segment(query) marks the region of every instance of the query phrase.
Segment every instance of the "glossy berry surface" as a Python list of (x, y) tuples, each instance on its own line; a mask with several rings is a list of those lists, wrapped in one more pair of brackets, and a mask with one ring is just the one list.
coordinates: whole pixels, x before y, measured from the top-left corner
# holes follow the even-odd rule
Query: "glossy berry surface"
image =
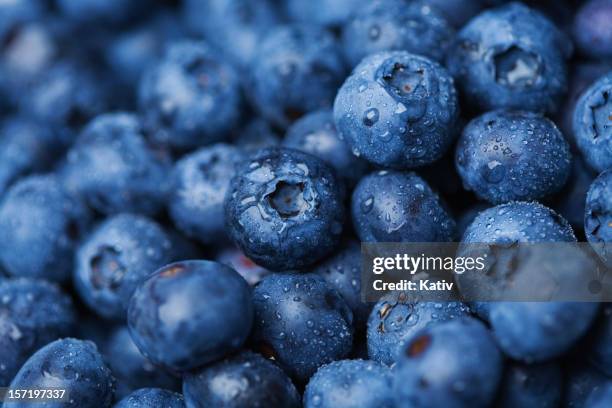
[(145, 408), (154, 407), (177, 408), (185, 408), (185, 402), (183, 396), (179, 393), (157, 388), (144, 388), (137, 390), (120, 400), (113, 408)]
[(128, 310), (128, 324), (133, 340), (143, 354), (153, 362), (173, 370), (188, 370), (215, 360), (240, 348), (250, 332), (253, 312), (253, 308), (250, 290), (243, 278), (231, 268), (211, 261), (185, 261), (168, 265), (160, 269), (141, 284), (131, 298)]
[(352, 221), (357, 234), (361, 241), (370, 242), (442, 242), (451, 241), (455, 234), (455, 223), (446, 210), (439, 197), (424, 180), (414, 173), (407, 173), (382, 170), (368, 175), (361, 180), (353, 192), (351, 203)]
[(458, 143), (455, 158), (457, 168), (466, 189), (473, 190), (478, 197), (495, 204), (516, 200), (528, 200), (539, 199), (560, 190), (568, 179), (571, 168), (571, 157), (569, 145), (554, 123), (542, 116), (527, 112), (493, 111), (478, 117), (470, 122), (464, 129)]
[(483, 111), (502, 108), (552, 112), (556, 111), (567, 86), (566, 59), (570, 56), (572, 47), (568, 37), (563, 33), (544, 15), (518, 2), (514, 2), (492, 9), (484, 11), (472, 19), (460, 30), (449, 51), (446, 63), (460, 90), (474, 110)]
[(403, 169), (425, 165), (439, 159), (452, 143), (456, 135), (455, 126), (458, 116), (458, 102), (453, 80), (442, 66), (424, 57), (404, 52), (380, 52), (369, 56), (356, 67), (339, 90), (334, 103), (334, 117), (338, 131), (351, 148), (354, 154), (380, 166)]
[(594, 180), (589, 189), (587, 194), (585, 210), (585, 231), (587, 239), (592, 245), (606, 265), (612, 265), (612, 168), (602, 173)]
[[(69, 398), (64, 402), (49, 402), (45, 405), (49, 407), (84, 408), (105, 408), (110, 407), (113, 399), (115, 380), (93, 342), (67, 338), (52, 342), (41, 348), (26, 361), (12, 381), (10, 387), (14, 389), (40, 389), (48, 387), (52, 384), (55, 388), (64, 389)], [(12, 408), (24, 407), (30, 404), (21, 402), (5, 402), (3, 407)]]
[(347, 356), (351, 349), (353, 337), (353, 317), (350, 309), (342, 297), (319, 276), (312, 274), (273, 274), (266, 277), (253, 289), (253, 300), (255, 308), (254, 330), (252, 336), (258, 350), (274, 358), (288, 374), (298, 382), (305, 382), (322, 365)]
[(563, 379), (561, 370), (559, 366), (555, 361), (550, 363), (528, 365), (515, 363), (511, 363), (506, 366), (498, 393), (497, 403), (500, 408), (527, 408), (534, 407), (551, 408), (559, 406), (562, 396), (562, 387)]
[(180, 41), (169, 46), (165, 55), (159, 63), (151, 67), (143, 76), (139, 85), (138, 102), (145, 127), (150, 130), (152, 140), (179, 150), (192, 148), (218, 141), (228, 132), (238, 118), (241, 107), (241, 99), (240, 86), (237, 74), (232, 66), (224, 62), (220, 54), (205, 43), (194, 41)]
[(338, 243), (344, 220), (344, 210), (342, 204), (344, 190), (330, 166), (314, 156), (291, 149), (272, 148), (260, 150), (240, 165), (225, 197), (225, 216), (228, 234), (249, 258), (267, 268), (274, 270), (284, 270), (304, 267), (315, 262), (331, 252)]
[(359, 406), (365, 408), (391, 408), (395, 407), (392, 395), (392, 373), (390, 369), (379, 363), (366, 360), (339, 360), (323, 366), (311, 377), (304, 394), (304, 408), (343, 408), (353, 407), (355, 401), (359, 401)]
[(247, 406), (255, 408), (277, 407), (296, 408), (301, 407), (299, 394), (290, 379), (274, 362), (264, 358), (260, 355), (249, 351), (246, 351), (190, 373), (186, 375), (183, 385), (183, 393), (189, 407), (197, 408), (214, 407), (239, 408)]

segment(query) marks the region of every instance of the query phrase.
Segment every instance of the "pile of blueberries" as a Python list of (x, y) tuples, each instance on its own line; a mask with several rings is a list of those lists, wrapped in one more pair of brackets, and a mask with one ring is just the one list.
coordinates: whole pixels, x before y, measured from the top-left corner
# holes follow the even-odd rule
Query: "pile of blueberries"
[[(0, 386), (16, 390), (63, 389), (67, 397), (39, 406), (92, 408), (125, 407), (345, 408), (612, 407), (612, 305), (581, 302), (416, 302), (401, 292), (390, 293), (374, 305), (360, 300), (360, 242), (419, 242), (512, 243), (589, 241), (598, 262), (612, 266), (612, 0), (528, 0), (524, 3), (489, 0), (0, 0)], [(29, 407), (33, 400), (7, 398), (3, 408)]]

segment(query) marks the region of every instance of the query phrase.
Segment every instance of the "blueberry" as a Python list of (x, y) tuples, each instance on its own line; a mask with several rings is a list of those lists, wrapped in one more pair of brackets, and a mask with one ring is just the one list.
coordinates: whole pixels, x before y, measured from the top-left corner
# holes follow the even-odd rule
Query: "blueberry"
[(432, 325), (419, 331), (401, 352), (394, 378), (394, 390), (395, 400), (398, 408), (407, 407), (488, 407), (493, 399), (502, 375), (503, 362), (502, 356), (489, 332), (484, 325), (475, 319), (466, 317)]
[(55, 2), (61, 14), (71, 20), (79, 23), (88, 24), (114, 24), (125, 23), (145, 10), (144, 8), (147, 3), (145, 0), (56, 0)]
[(597, 171), (604, 171), (612, 166), (612, 72), (601, 77), (584, 92), (576, 104), (573, 119), (573, 129), (576, 143), (588, 165)]
[(348, 184), (353, 185), (367, 172), (367, 163), (353, 155), (351, 151), (341, 138), (336, 130), (331, 110), (326, 109), (310, 113), (297, 121), (288, 129), (283, 142), (284, 146), (306, 152), (318, 157), (334, 167), (338, 176), (347, 181)]
[(350, 19), (350, 17), (368, 4), (368, 0), (313, 0), (309, 1), (297, 0), (287, 0), (285, 3), (286, 14), (293, 20), (305, 22), (321, 24), (331, 26), (338, 26)]
[(529, 408), (533, 407), (548, 408), (554, 408), (559, 406), (562, 395), (562, 374), (559, 365), (554, 362), (541, 364), (527, 365), (517, 363), (513, 363), (506, 366), (498, 394), (496, 407), (503, 408)]
[(122, 399), (116, 404), (115, 403), (114, 408), (149, 408), (153, 407), (176, 408), (185, 408), (185, 400), (181, 394), (163, 389), (157, 388), (142, 388), (135, 391)]
[(304, 408), (346, 408), (358, 406), (364, 408), (394, 408), (394, 403), (392, 393), (392, 378), (391, 370), (379, 363), (365, 360), (341, 360), (323, 366), (311, 377), (304, 394)]
[(222, 407), (227, 408), (240, 408), (244, 407), (263, 408), (271, 407), (294, 408), (301, 407), (299, 395), (295, 387), (285, 373), (271, 361), (264, 358), (260, 355), (249, 351), (244, 351), (239, 354), (185, 375), (183, 386), (183, 391), (187, 404), (191, 408)]
[(121, 214), (107, 219), (94, 230), (80, 246), (76, 253), (74, 273), (74, 284), (82, 300), (99, 315), (106, 318), (123, 319), (130, 297), (140, 282), (159, 268), (174, 260), (172, 241), (163, 229), (155, 222), (143, 216), (128, 214)]
[(584, 225), (587, 238), (606, 265), (612, 266), (612, 168), (603, 172), (594, 180), (589, 189), (586, 200), (585, 218)]
[(12, 183), (21, 177), (30, 173), (48, 170), (59, 157), (63, 149), (61, 137), (49, 127), (35, 120), (22, 116), (18, 116), (9, 119), (0, 126), (0, 195), (4, 192)]
[(117, 380), (116, 388), (116, 399), (122, 399), (136, 389), (148, 387), (158, 387), (173, 390), (180, 389), (180, 381), (162, 368), (154, 365), (141, 354), (131, 337), (128, 328), (124, 326), (118, 326), (111, 331), (106, 341), (102, 346), (102, 350), (109, 367), (113, 373)]
[(570, 55), (572, 48), (569, 40), (548, 18), (536, 11), (518, 2), (514, 2), (497, 8), (484, 11), (469, 21), (458, 34), (448, 53), (447, 65), (461, 91), (473, 109), (482, 111), (502, 108), (552, 112), (556, 111), (566, 90), (567, 78), (565, 61)]
[(264, 354), (272, 357), (297, 381), (304, 382), (323, 364), (346, 357), (351, 350), (353, 337), (353, 319), (351, 310), (342, 297), (317, 274), (273, 274), (264, 278), (254, 289), (253, 297), (255, 308), (253, 339), (256, 345)]
[(71, 334), (76, 326), (76, 314), (71, 299), (57, 286), (42, 280), (21, 279), (0, 279), (0, 385), (7, 386), (27, 358), (39, 348), (51, 341)]
[(589, 361), (599, 370), (611, 378), (612, 376), (612, 307), (608, 305), (604, 305), (603, 310), (594, 327), (590, 332), (589, 336), (590, 338), (588, 352)]
[(319, 264), (313, 271), (322, 277), (327, 283), (331, 287), (337, 291), (343, 298), (351, 309), (354, 320), (354, 325), (357, 331), (363, 331), (371, 309), (371, 305), (361, 300), (361, 256), (360, 247), (357, 242), (349, 242), (337, 251), (335, 255)]
[(215, 360), (240, 348), (250, 332), (253, 312), (251, 294), (247, 283), (232, 268), (210, 261), (185, 261), (167, 265), (145, 280), (137, 289), (131, 299), (128, 310), (128, 325), (134, 342), (142, 353), (152, 362), (173, 370), (188, 370)]
[(56, 281), (66, 281), (72, 269), (73, 253), (79, 240), (87, 229), (90, 221), (90, 214), (82, 203), (67, 193), (55, 176), (39, 175), (21, 179), (9, 189), (0, 205), (0, 261), (8, 273), (13, 276), (45, 278)]
[(571, 168), (571, 155), (568, 143), (553, 122), (538, 114), (520, 111), (493, 111), (480, 116), (470, 122), (464, 129), (458, 143), (455, 158), (457, 168), (466, 189), (474, 191), (478, 197), (495, 204), (516, 200), (528, 200), (539, 199), (560, 190), (568, 179)]
[(612, 384), (609, 384), (604, 387), (593, 392), (585, 403), (585, 408), (604, 408), (608, 407), (612, 405)]
[(589, 57), (600, 59), (612, 58), (612, 26), (610, 22), (612, 19), (612, 1), (608, 0), (590, 0), (583, 3), (575, 16), (573, 27), (573, 38), (581, 53)]
[(367, 329), (367, 339), (368, 355), (370, 359), (389, 365), (393, 364), (398, 360), (398, 356), (404, 345), (411, 341), (420, 330), (433, 324), (469, 315), (469, 308), (460, 302), (420, 302), (410, 301), (406, 293), (400, 292), (391, 292), (377, 302), (370, 314)]
[(283, 270), (305, 267), (321, 259), (332, 251), (339, 241), (344, 218), (342, 185), (338, 182), (333, 171), (326, 163), (311, 155), (291, 149), (271, 148), (258, 151), (240, 166), (225, 197), (225, 209), (226, 229), (231, 238), (249, 258), (268, 269)]
[(357, 234), (362, 241), (369, 242), (444, 242), (451, 241), (455, 234), (455, 223), (446, 210), (437, 194), (432, 191), (425, 181), (414, 173), (406, 173), (382, 170), (371, 174), (362, 179), (353, 192), (351, 206), (353, 224)]
[(382, 51), (389, 51), (400, 50), (424, 56), (436, 61), (443, 61), (446, 51), (454, 35), (454, 30), (446, 20), (435, 9), (418, 2), (407, 2), (403, 0), (376, 0), (358, 11), (342, 29), (342, 42), (345, 55), (351, 66), (355, 66), (367, 55)]
[(138, 212), (152, 216), (159, 211), (165, 200), (169, 185), (167, 174), (169, 170), (169, 162), (164, 154), (152, 149), (146, 142), (141, 124), (135, 115), (124, 113), (108, 113), (95, 118), (83, 131), (67, 155), (66, 160), (59, 171), (60, 176), (67, 187), (81, 196), (90, 207), (104, 214), (113, 214), (121, 212)]
[(424, 57), (399, 51), (395, 52), (383, 52), (366, 57), (354, 70), (339, 90), (334, 103), (334, 117), (338, 131), (351, 148), (354, 154), (380, 166), (402, 169), (424, 165), (439, 159), (450, 146), (455, 136), (455, 125), (458, 118), (458, 102), (453, 80), (442, 66)]
[(339, 44), (331, 33), (317, 26), (305, 25), (289, 25), (272, 29), (262, 40), (250, 66), (247, 93), (254, 107), (268, 120), (280, 127), (285, 128), (306, 113), (331, 106), (337, 89), (345, 76), (345, 68)]
[(203, 42), (185, 40), (171, 44), (160, 62), (145, 72), (139, 85), (138, 96), (138, 103), (143, 116), (145, 127), (151, 131), (151, 138), (157, 142), (179, 150), (188, 149), (222, 140), (225, 135), (237, 121), (241, 110), (241, 95), (239, 78), (233, 68), (224, 61), (218, 53)]
[(224, 144), (218, 144), (202, 148), (183, 157), (175, 166), (173, 174), (173, 184), (168, 206), (171, 217), (177, 227), (188, 236), (197, 239), (204, 244), (218, 243), (223, 240), (225, 234), (223, 202), (226, 192), (229, 188), (231, 179), (235, 174), (238, 163), (244, 159), (244, 154), (239, 148)]
[[(106, 408), (111, 406), (114, 393), (114, 379), (93, 342), (68, 338), (54, 341), (41, 348), (28, 359), (11, 382), (10, 388), (14, 390), (23, 389), (47, 389), (51, 387), (65, 390), (67, 399), (63, 402), (46, 402), (43, 406), (51, 408)], [(28, 407), (31, 403), (27, 400), (16, 402), (5, 402), (3, 407), (8, 408)]]

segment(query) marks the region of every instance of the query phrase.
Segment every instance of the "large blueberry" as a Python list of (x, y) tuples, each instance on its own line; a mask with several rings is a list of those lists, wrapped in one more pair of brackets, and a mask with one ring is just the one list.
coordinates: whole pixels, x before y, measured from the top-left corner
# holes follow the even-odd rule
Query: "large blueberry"
[(366, 360), (341, 360), (323, 366), (311, 377), (304, 394), (304, 408), (348, 408), (358, 406), (362, 408), (391, 408), (395, 407), (392, 390), (392, 374), (389, 368), (379, 363)]
[(557, 110), (567, 87), (566, 59), (570, 56), (572, 48), (570, 41), (548, 18), (536, 11), (518, 2), (514, 2), (498, 8), (487, 10), (474, 17), (458, 34), (448, 53), (447, 65), (460, 90), (474, 110), (489, 110), (503, 108), (553, 112)]
[(225, 198), (225, 216), (228, 234), (249, 258), (269, 269), (278, 270), (301, 268), (312, 264), (331, 252), (339, 241), (344, 219), (343, 198), (343, 189), (330, 166), (314, 156), (291, 149), (271, 148), (258, 151), (251, 158), (240, 165)]
[(367, 345), (369, 358), (391, 366), (398, 360), (398, 356), (404, 345), (413, 339), (418, 331), (433, 324), (469, 315), (469, 308), (461, 302), (420, 302), (410, 301), (406, 293), (400, 292), (393, 292), (386, 295), (376, 303), (369, 317), (367, 331)]
[(64, 281), (69, 277), (73, 266), (73, 254), (76, 246), (88, 227), (90, 219), (90, 214), (82, 203), (67, 193), (55, 176), (37, 175), (22, 179), (11, 187), (4, 197), (0, 207), (0, 261), (7, 272), (14, 276), (45, 278), (56, 281)]
[(95, 118), (83, 131), (69, 152), (65, 161), (58, 172), (68, 189), (80, 195), (90, 207), (104, 214), (112, 214), (120, 212), (137, 212), (152, 215), (159, 211), (165, 201), (169, 183), (168, 179), (169, 163), (165, 155), (153, 149), (147, 144), (141, 124), (136, 116), (126, 113), (108, 113)]
[(493, 111), (480, 116), (470, 122), (464, 129), (458, 143), (455, 158), (457, 168), (466, 188), (475, 192), (478, 197), (495, 204), (516, 200), (532, 200), (547, 196), (561, 189), (568, 179), (571, 168), (571, 156), (568, 143), (553, 122), (538, 114), (519, 111)]
[(455, 138), (455, 125), (458, 118), (458, 102), (453, 80), (443, 67), (427, 58), (400, 51), (378, 53), (367, 57), (357, 66), (339, 90), (334, 103), (334, 117), (338, 131), (351, 148), (354, 154), (380, 166), (403, 169), (425, 165), (439, 159), (450, 146)]
[(612, 167), (612, 71), (599, 79), (584, 92), (576, 104), (573, 119), (573, 130), (576, 143), (588, 165), (597, 171), (603, 171)]
[(496, 407), (501, 408), (530, 408), (534, 407), (547, 408), (554, 408), (559, 406), (562, 395), (562, 385), (563, 381), (560, 367), (555, 361), (550, 363), (526, 365), (527, 364), (513, 363), (506, 366), (498, 394)]
[(612, 1), (608, 0), (590, 0), (583, 3), (575, 16), (573, 28), (573, 38), (581, 53), (589, 57), (600, 59), (608, 59), (612, 58), (612, 23)]
[(146, 71), (139, 84), (138, 101), (145, 126), (151, 133), (151, 138), (157, 142), (180, 150), (192, 148), (221, 140), (237, 121), (241, 110), (241, 95), (239, 78), (233, 68), (225, 62), (219, 53), (203, 42), (191, 41), (180, 41), (170, 45), (165, 55), (160, 62)]
[(437, 194), (433, 192), (426, 182), (414, 173), (406, 173), (382, 170), (368, 175), (361, 180), (353, 192), (351, 206), (353, 224), (357, 234), (362, 241), (371, 242), (444, 242), (451, 241), (455, 234), (455, 223), (448, 213)]
[(589, 189), (586, 200), (585, 217), (584, 225), (587, 239), (592, 245), (602, 259), (609, 267), (612, 266), (612, 168), (603, 172), (594, 180)]
[(391, 51), (400, 50), (428, 57), (436, 61), (443, 61), (448, 47), (454, 35), (454, 30), (446, 20), (434, 9), (420, 2), (407, 2), (403, 0), (375, 0), (366, 7), (360, 9), (342, 29), (342, 39), (343, 49), (347, 60), (351, 66), (355, 66), (367, 55), (382, 51)]
[(224, 265), (209, 261), (185, 261), (167, 265), (145, 280), (137, 289), (131, 299), (128, 310), (128, 324), (133, 340), (143, 354), (153, 362), (175, 370), (187, 370), (211, 362), (239, 349), (249, 335), (253, 317), (253, 308), (250, 289), (244, 279), (232, 269)]
[(466, 317), (452, 320), (424, 328), (416, 334), (399, 355), (399, 359), (394, 378), (394, 390), (395, 400), (398, 408), (419, 407), (446, 407), (451, 408), (468, 407), (473, 408), (489, 406), (493, 399), (502, 375), (503, 363), (502, 356), (491, 335), (483, 324), (475, 319)]
[(175, 226), (188, 236), (207, 244), (222, 241), (225, 233), (223, 201), (231, 180), (235, 173), (238, 163), (244, 159), (242, 151), (237, 147), (224, 144), (218, 144), (202, 148), (182, 158), (174, 167), (172, 189), (168, 202), (169, 211)]
[(71, 299), (57, 286), (42, 280), (33, 280), (22, 278), (0, 280), (0, 386), (7, 386), (27, 358), (39, 348), (51, 341), (71, 334), (76, 325), (76, 315)]
[(76, 253), (74, 269), (74, 284), (82, 300), (99, 315), (106, 318), (123, 319), (130, 297), (140, 282), (159, 268), (174, 260), (174, 252), (173, 243), (165, 231), (155, 222), (143, 216), (128, 214), (121, 214), (104, 220), (82, 243)]
[(249, 83), (247, 87), (247, 93), (254, 107), (268, 120), (281, 127), (286, 127), (306, 113), (331, 106), (337, 90), (345, 75), (345, 68), (340, 48), (333, 34), (317, 26), (305, 25), (289, 25), (272, 29), (262, 40), (250, 67)]
[[(57, 401), (45, 402), (44, 406), (50, 408), (107, 408), (111, 406), (113, 400), (115, 380), (93, 342), (68, 338), (54, 341), (41, 348), (26, 361), (10, 384), (10, 388), (14, 390), (29, 389), (42, 389), (55, 388), (65, 390), (66, 401)], [(2, 408), (26, 408), (31, 406), (31, 401), (25, 400), (11, 402), (5, 402)]]
[(347, 145), (340, 137), (336, 130), (332, 110), (326, 109), (310, 113), (297, 121), (288, 129), (283, 142), (284, 146), (300, 150), (318, 157), (334, 167), (338, 176), (347, 181), (350, 185), (354, 185), (364, 174), (367, 169), (367, 163), (355, 156)]
[(313, 271), (323, 277), (329, 286), (335, 289), (344, 299), (353, 312), (355, 331), (363, 331), (365, 327), (371, 307), (369, 304), (361, 299), (361, 256), (360, 247), (357, 242), (350, 242), (343, 246), (333, 257), (329, 258), (317, 266)]
[(180, 380), (172, 375), (162, 368), (153, 364), (143, 356), (133, 341), (127, 327), (123, 326), (117, 326), (110, 334), (102, 347), (102, 350), (109, 367), (117, 380), (116, 389), (116, 398), (119, 399), (140, 388), (151, 387), (157, 387), (174, 390), (180, 389)]
[(187, 404), (191, 408), (204, 408), (213, 407), (236, 408), (248, 407), (257, 408), (297, 408), (301, 407), (299, 394), (291, 381), (283, 371), (273, 362), (264, 358), (260, 355), (249, 351), (244, 351), (239, 354), (189, 373), (184, 376), (183, 391)]
[(257, 348), (277, 361), (297, 381), (304, 382), (323, 364), (346, 357), (351, 350), (353, 337), (352, 312), (342, 297), (317, 274), (278, 274), (267, 275), (254, 289), (253, 296), (255, 311), (253, 339)]
[(181, 394), (160, 388), (141, 388), (128, 395), (119, 401), (113, 408), (151, 408), (155, 407), (172, 408), (185, 408), (185, 402), (184, 398)]

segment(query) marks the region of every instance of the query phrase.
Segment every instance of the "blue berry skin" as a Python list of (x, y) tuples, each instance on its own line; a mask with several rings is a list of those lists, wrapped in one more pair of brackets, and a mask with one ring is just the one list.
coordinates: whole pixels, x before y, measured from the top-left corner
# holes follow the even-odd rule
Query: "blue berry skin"
[(76, 325), (76, 314), (71, 299), (57, 286), (43, 280), (17, 279), (0, 279), (0, 343), (0, 386), (7, 386), (23, 364), (37, 349), (58, 338), (71, 335)]
[[(44, 406), (50, 408), (106, 408), (111, 406), (114, 393), (114, 379), (110, 371), (104, 362), (94, 343), (70, 338), (54, 341), (41, 348), (28, 359), (11, 382), (10, 389), (43, 389), (51, 387), (65, 390), (69, 397), (67, 401), (61, 402), (46, 402)], [(31, 406), (31, 401), (23, 400), (16, 402), (5, 402), (2, 408), (26, 408)]]
[(323, 366), (311, 377), (304, 394), (304, 408), (349, 408), (357, 406), (364, 408), (394, 408), (394, 404), (392, 392), (392, 374), (389, 368), (377, 362), (365, 360), (341, 360)]
[(356, 233), (362, 242), (444, 242), (451, 241), (455, 235), (455, 223), (446, 210), (439, 197), (429, 186), (425, 181), (414, 173), (406, 173), (382, 170), (372, 173), (361, 180), (353, 192), (351, 203), (352, 219)]
[(608, 384), (600, 389), (595, 390), (589, 397), (585, 403), (585, 408), (606, 408), (612, 406), (612, 384)]
[(117, 380), (116, 399), (120, 399), (126, 396), (136, 389), (148, 387), (157, 387), (172, 390), (176, 390), (180, 389), (180, 381), (162, 368), (154, 365), (141, 354), (131, 337), (128, 328), (124, 326), (117, 326), (110, 334), (102, 347), (106, 361)]
[(587, 364), (572, 364), (567, 367), (564, 394), (564, 407), (571, 408), (583, 408), (590, 395), (612, 383), (609, 378), (605, 376), (599, 371)]
[(147, 143), (141, 123), (136, 116), (128, 113), (108, 113), (97, 117), (88, 124), (68, 153), (66, 160), (59, 170), (59, 174), (68, 189), (81, 196), (90, 207), (103, 214), (114, 214), (122, 212), (136, 212), (149, 215), (157, 213), (165, 202), (169, 187), (168, 173), (170, 168), (168, 159), (164, 154), (151, 148)]
[(610, 22), (612, 19), (612, 1), (608, 0), (588, 0), (582, 5), (575, 16), (572, 33), (573, 37), (578, 49), (584, 55), (596, 59), (608, 59), (612, 58), (612, 26)]
[(420, 331), (404, 348), (400, 355), (394, 377), (394, 393), (397, 408), (436, 407), (446, 407), (451, 408), (468, 407), (473, 408), (489, 406), (493, 399), (502, 375), (503, 363), (502, 356), (489, 332), (483, 324), (475, 319), (465, 317), (430, 326)]
[(363, 331), (365, 327), (371, 309), (371, 305), (361, 300), (361, 256), (360, 247), (357, 242), (349, 242), (336, 252), (334, 256), (317, 265), (313, 272), (323, 277), (327, 284), (338, 292), (343, 298), (353, 313), (354, 325), (356, 331)]
[(182, 408), (186, 407), (184, 398), (182, 394), (159, 388), (142, 388), (137, 390), (120, 400), (118, 403), (114, 405), (114, 408), (150, 408), (154, 407), (173, 408)]
[(184, 0), (182, 6), (184, 18), (189, 29), (196, 34), (201, 35), (216, 48), (223, 51), (228, 60), (237, 65), (247, 67), (256, 54), (258, 45), (264, 34), (271, 28), (279, 24), (280, 20), (279, 14), (271, 0)]
[(589, 335), (589, 347), (588, 355), (590, 363), (607, 376), (612, 377), (612, 307), (608, 305), (602, 307), (603, 311), (599, 316), (594, 328), (591, 331)]
[(244, 153), (237, 147), (225, 144), (217, 144), (202, 148), (183, 157), (175, 165), (172, 177), (173, 181), (172, 190), (168, 201), (169, 213), (176, 227), (187, 236), (194, 238), (205, 244), (219, 243), (225, 235), (224, 211), (223, 206), (224, 196), (229, 188), (231, 179), (235, 175), (237, 166), (244, 158)]
[(202, 42), (184, 40), (170, 45), (161, 61), (156, 65), (148, 69), (144, 74), (139, 85), (138, 102), (145, 127), (151, 131), (150, 137), (156, 142), (180, 150), (190, 149), (222, 140), (227, 133), (235, 124), (240, 114), (242, 102), (239, 79), (235, 70), (222, 59), (218, 52)]
[(350, 19), (353, 15), (368, 4), (368, 0), (314, 0), (310, 1), (296, 0), (287, 0), (285, 3), (286, 12), (291, 20), (312, 23), (320, 24), (328, 26), (338, 26)]
[(331, 167), (316, 157), (296, 150), (283, 148), (271, 148), (259, 151), (240, 165), (225, 198), (225, 211), (226, 229), (233, 241), (250, 259), (271, 270), (286, 270), (306, 267), (328, 255), (337, 245), (341, 234), (344, 217), (343, 199), (344, 189), (337, 179)]
[(42, 123), (22, 116), (18, 116), (9, 119), (0, 126), (0, 194), (4, 193), (11, 184), (21, 177), (34, 172), (47, 171), (62, 153), (62, 141), (59, 135), (50, 128)]
[(424, 0), (423, 3), (439, 13), (450, 23), (455, 27), (460, 28), (480, 11), (485, 5), (483, 0)]
[(39, 175), (21, 179), (9, 189), (0, 205), (0, 261), (8, 274), (13, 276), (39, 278), (63, 282), (71, 275), (74, 250), (90, 223), (90, 214), (84, 205), (66, 192), (55, 176)]
[(536, 11), (518, 2), (514, 2), (500, 7), (484, 11), (469, 21), (458, 34), (448, 52), (447, 65), (463, 95), (474, 109), (482, 111), (498, 109), (519, 109), (552, 113), (556, 111), (566, 90), (567, 84), (566, 59), (571, 55), (572, 47), (570, 40), (548, 18)]
[(355, 185), (367, 170), (367, 162), (356, 157), (341, 138), (336, 130), (332, 110), (326, 109), (307, 114), (296, 122), (288, 129), (283, 142), (283, 146), (309, 153), (325, 161), (334, 168), (338, 176), (346, 181), (348, 185)]
[(612, 121), (609, 116), (612, 109), (612, 71), (600, 78), (583, 93), (576, 105), (573, 118), (573, 129), (576, 143), (588, 165), (599, 172), (612, 168)]
[(204, 408), (213, 407), (236, 408), (248, 407), (257, 408), (279, 407), (286, 408), (301, 408), (300, 397), (294, 385), (284, 372), (274, 363), (258, 354), (248, 351), (243, 351), (241, 353), (184, 375), (183, 392), (188, 408)]
[(107, 219), (95, 228), (79, 247), (75, 256), (74, 284), (82, 300), (101, 317), (112, 319), (123, 319), (130, 298), (139, 283), (159, 268), (174, 260), (174, 250), (171, 239), (157, 223), (143, 216), (128, 214), (120, 214)]
[(247, 282), (251, 286), (253, 286), (262, 280), (263, 277), (271, 273), (270, 271), (253, 262), (252, 260), (245, 256), (243, 252), (232, 246), (220, 251), (215, 260), (220, 263), (224, 264), (236, 270)]
[(401, 169), (416, 167), (431, 163), (440, 158), (451, 145), (456, 134), (455, 127), (459, 111), (456, 91), (453, 80), (443, 67), (427, 58), (401, 51), (379, 53), (366, 57), (353, 71), (339, 90), (334, 103), (334, 117), (338, 131), (350, 147), (354, 154), (380, 166)]
[(401, 50), (424, 56), (439, 62), (444, 60), (446, 50), (454, 36), (454, 30), (446, 20), (435, 10), (425, 4), (417, 2), (407, 2), (403, 0), (376, 0), (360, 10), (356, 14), (342, 29), (342, 43), (345, 56), (350, 65), (354, 67), (365, 57), (376, 52)]
[(265, 148), (277, 146), (281, 144), (280, 138), (268, 122), (258, 117), (252, 120), (243, 127), (238, 133), (233, 141), (234, 144), (242, 149), (246, 152), (253, 152)]
[(558, 364), (554, 362), (549, 363), (528, 365), (517, 363), (512, 363), (507, 365), (502, 379), (498, 395), (496, 407), (503, 408), (530, 408), (534, 407), (545, 408), (554, 408), (558, 407), (561, 401), (563, 385), (562, 373)]
[(144, 0), (57, 0), (56, 3), (58, 10), (63, 16), (75, 22), (85, 24), (118, 24), (126, 22), (144, 11), (144, 6), (148, 3)]
[(598, 175), (591, 185), (588, 191), (586, 200), (584, 225), (587, 239), (604, 262), (608, 267), (612, 267), (612, 168)]
[(493, 111), (480, 116), (470, 122), (464, 129), (457, 145), (455, 160), (457, 168), (466, 189), (474, 191), (478, 197), (495, 204), (516, 200), (533, 200), (542, 198), (558, 191), (564, 186), (570, 175), (572, 158), (567, 141), (552, 121), (538, 114), (520, 111)]
[(561, 191), (555, 195), (551, 203), (552, 208), (566, 219), (567, 219), (577, 233), (583, 232), (585, 209), (585, 200), (588, 190), (596, 175), (591, 172), (580, 155), (574, 155), (572, 158), (572, 167), (568, 181)]
[(288, 25), (272, 29), (261, 41), (250, 67), (247, 92), (252, 104), (264, 118), (281, 128), (286, 128), (295, 120), (309, 112), (331, 106), (337, 90), (345, 76), (346, 71), (340, 47), (332, 33), (318, 26), (310, 25)]
[(250, 290), (247, 284), (239, 274), (227, 266), (209, 261), (185, 261), (168, 265), (160, 269), (142, 283), (133, 294), (128, 309), (128, 324), (133, 340), (141, 352), (152, 362), (177, 371), (188, 370), (213, 361), (239, 349), (249, 334), (252, 324), (253, 308)]
[(469, 315), (469, 308), (461, 302), (421, 302), (409, 301), (405, 293), (401, 292), (397, 293), (391, 292), (377, 302), (370, 314), (367, 329), (367, 345), (369, 358), (390, 366), (396, 362), (401, 351), (405, 345), (411, 341), (420, 330), (434, 324)]
[(263, 279), (254, 289), (253, 296), (255, 311), (254, 328), (252, 338), (257, 347), (266, 355), (273, 357), (289, 375), (297, 381), (303, 383), (322, 365), (346, 357), (351, 350), (353, 337), (353, 317), (350, 308), (341, 296), (318, 275), (312, 274), (271, 274)]

